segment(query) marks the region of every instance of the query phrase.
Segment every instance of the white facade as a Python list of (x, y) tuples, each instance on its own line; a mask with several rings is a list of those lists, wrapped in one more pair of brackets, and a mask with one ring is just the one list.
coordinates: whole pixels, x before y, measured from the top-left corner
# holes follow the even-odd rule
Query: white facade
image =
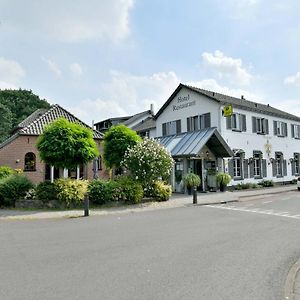
[[(295, 177), (299, 175), (300, 132), (300, 118), (277, 111), (276, 114), (273, 109), (268, 110), (269, 106), (260, 105), (266, 109), (254, 109), (250, 104), (243, 106), (233, 104), (233, 113), (235, 117), (224, 117), (223, 112), (224, 106), (228, 104), (229, 100), (224, 97), (224, 102), (218, 100), (193, 90), (186, 86), (182, 86), (175, 95), (173, 95), (158, 113), (156, 117), (156, 137), (157, 137), (195, 130), (203, 129), (204, 123), (200, 124), (203, 119), (195, 117), (210, 113), (210, 118), (209, 127), (216, 127), (223, 138), (236, 155), (235, 157), (223, 159), (223, 169), (232, 175), (231, 185), (235, 185), (239, 183), (258, 182), (265, 180), (272, 180), (275, 182), (285, 182), (292, 181)], [(294, 131), (292, 136), (292, 125), (299, 125)], [(274, 125), (276, 125), (276, 132), (276, 136), (274, 132)], [(194, 121), (199, 122), (197, 126), (194, 125)], [(188, 119), (194, 116), (194, 120)], [(299, 135), (296, 133), (299, 128)], [(274, 124), (274, 120), (279, 123)]]

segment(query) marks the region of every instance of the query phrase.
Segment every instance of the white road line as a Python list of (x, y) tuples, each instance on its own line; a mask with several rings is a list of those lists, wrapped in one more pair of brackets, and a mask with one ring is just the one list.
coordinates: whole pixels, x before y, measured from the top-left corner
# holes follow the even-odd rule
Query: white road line
[(206, 207), (216, 208), (221, 209), (233, 210), (236, 211), (249, 212), (261, 214), (277, 216), (282, 217), (297, 219), (300, 219), (300, 214), (296, 215), (290, 215), (290, 213), (288, 212), (278, 212), (271, 210), (261, 210), (258, 208), (254, 208), (249, 209), (245, 207), (226, 206), (216, 205), (206, 205)]
[(263, 204), (267, 204), (272, 202), (274, 201), (267, 201), (263, 202)]

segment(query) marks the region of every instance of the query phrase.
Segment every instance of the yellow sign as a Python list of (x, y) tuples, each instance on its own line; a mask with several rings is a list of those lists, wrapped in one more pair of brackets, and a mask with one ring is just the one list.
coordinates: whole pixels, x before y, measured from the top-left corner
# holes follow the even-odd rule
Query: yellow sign
[(224, 117), (230, 117), (233, 113), (233, 109), (231, 103), (230, 105), (224, 106), (223, 113), (224, 113)]

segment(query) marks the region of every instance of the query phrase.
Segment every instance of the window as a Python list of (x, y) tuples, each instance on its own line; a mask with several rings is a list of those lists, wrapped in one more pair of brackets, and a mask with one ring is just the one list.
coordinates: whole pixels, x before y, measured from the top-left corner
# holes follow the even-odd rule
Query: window
[(102, 158), (103, 157), (99, 156), (97, 162), (97, 169), (98, 171), (102, 170)]
[(231, 129), (234, 131), (246, 131), (246, 115), (237, 113), (233, 113), (231, 117), (227, 117), (226, 121), (227, 123), (227, 129)]
[(162, 124), (162, 135), (165, 136), (169, 135), (173, 135), (181, 133), (181, 120), (177, 120), (175, 121), (167, 122)]
[(36, 155), (34, 154), (35, 153), (30, 152), (26, 153), (24, 161), (24, 171), (36, 171)]
[(268, 119), (256, 117), (252, 117), (252, 131), (253, 133), (262, 134), (269, 134), (269, 128)]
[(277, 136), (282, 137), (286, 137), (287, 135), (287, 123), (279, 121), (274, 121), (273, 125), (274, 129), (274, 135)]
[(234, 177), (236, 177), (241, 178), (242, 176), (242, 166), (241, 162), (242, 162), (241, 156), (240, 154), (236, 154), (238, 155), (234, 157), (233, 162), (233, 171)]
[(300, 139), (300, 125), (292, 124), (291, 125), (291, 129), (292, 137), (296, 139)]
[(294, 163), (295, 171), (294, 173), (296, 174), (293, 174), (298, 176), (299, 175), (300, 167), (300, 157), (299, 153), (294, 153)]
[(205, 113), (207, 114), (198, 115), (191, 117), (187, 118), (187, 130), (188, 132), (198, 130), (207, 128), (211, 127), (211, 120), (210, 113)]
[(255, 152), (253, 156), (254, 170), (254, 177), (261, 178), (262, 176), (262, 158), (261, 160), (262, 154), (258, 152)]
[(282, 168), (283, 162), (283, 155), (280, 153), (276, 153), (275, 158), (276, 174), (277, 177), (282, 177), (283, 175), (283, 166)]

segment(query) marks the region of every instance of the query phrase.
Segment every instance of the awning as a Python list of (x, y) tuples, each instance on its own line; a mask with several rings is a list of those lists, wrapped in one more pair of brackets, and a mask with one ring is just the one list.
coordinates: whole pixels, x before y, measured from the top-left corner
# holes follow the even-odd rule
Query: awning
[(218, 131), (216, 127), (212, 127), (198, 131), (189, 132), (180, 134), (157, 138), (156, 140), (162, 145), (170, 152), (173, 157), (193, 157), (199, 155), (202, 149), (205, 145), (213, 152), (216, 157), (232, 157), (233, 153), (228, 145), (222, 137)]

